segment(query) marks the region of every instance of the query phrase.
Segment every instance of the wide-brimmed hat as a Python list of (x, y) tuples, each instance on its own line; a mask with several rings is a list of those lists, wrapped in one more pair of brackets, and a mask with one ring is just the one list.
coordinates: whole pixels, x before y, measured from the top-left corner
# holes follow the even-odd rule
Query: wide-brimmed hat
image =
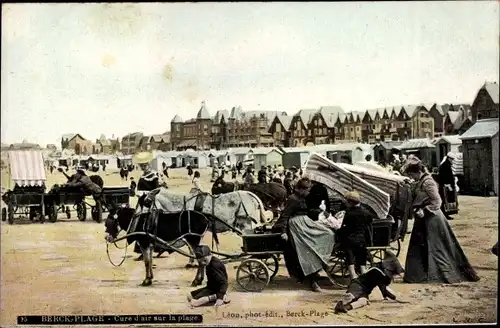
[(153, 157), (153, 154), (150, 152), (139, 152), (133, 156), (133, 162), (136, 164), (148, 164), (152, 161)]
[(85, 173), (85, 167), (81, 165), (80, 165), (76, 167), (76, 171), (78, 172), (82, 172)]

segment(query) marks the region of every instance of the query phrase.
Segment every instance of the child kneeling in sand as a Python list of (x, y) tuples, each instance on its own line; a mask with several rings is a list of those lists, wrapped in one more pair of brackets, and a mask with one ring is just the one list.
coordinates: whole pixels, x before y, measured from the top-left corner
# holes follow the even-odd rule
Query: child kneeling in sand
[(217, 258), (213, 256), (208, 246), (200, 245), (195, 250), (195, 255), (200, 265), (205, 266), (207, 278), (207, 286), (190, 292), (187, 297), (189, 302), (192, 307), (198, 307), (210, 303), (215, 303), (215, 307), (217, 308), (224, 304), (231, 302), (227, 299), (228, 279), (227, 271), (224, 264)]
[(392, 290), (388, 287), (392, 281), (394, 276), (402, 274), (404, 270), (397, 258), (394, 254), (386, 250), (385, 259), (374, 266), (358, 277), (352, 280), (346, 292), (340, 301), (338, 301), (334, 309), (335, 313), (346, 313), (351, 310), (363, 307), (369, 304), (369, 296), (377, 286), (385, 299), (396, 300), (396, 296)]

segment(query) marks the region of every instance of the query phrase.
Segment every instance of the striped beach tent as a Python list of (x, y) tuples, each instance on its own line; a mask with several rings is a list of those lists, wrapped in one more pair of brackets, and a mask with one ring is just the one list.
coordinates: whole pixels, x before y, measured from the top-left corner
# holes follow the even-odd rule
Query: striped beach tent
[(8, 151), (9, 163), (10, 177), (13, 182), (20, 187), (33, 186), (43, 186), (46, 181), (46, 174), (42, 152), (39, 150), (30, 150), (26, 151), (22, 150)]
[(305, 165), (304, 175), (315, 181), (319, 182), (343, 195), (349, 191), (356, 190), (360, 194), (362, 203), (370, 207), (377, 215), (381, 219), (386, 219), (390, 208), (390, 195), (386, 192), (356, 175), (340, 165), (317, 153), (312, 153)]

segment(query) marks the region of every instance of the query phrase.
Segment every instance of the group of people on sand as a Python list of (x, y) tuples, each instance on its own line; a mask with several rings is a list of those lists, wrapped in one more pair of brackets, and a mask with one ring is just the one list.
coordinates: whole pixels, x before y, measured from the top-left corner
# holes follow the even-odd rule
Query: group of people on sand
[[(286, 267), (290, 276), (314, 292), (321, 292), (320, 281), (320, 272), (324, 270), (328, 274), (331, 268), (329, 260), (335, 247), (339, 247), (346, 261), (351, 281), (343, 297), (332, 305), (336, 313), (346, 312), (369, 304), (369, 297), (373, 290), (378, 287), (384, 298), (395, 300), (397, 295), (389, 286), (396, 275), (404, 274), (403, 280), (407, 283), (455, 283), (465, 281), (475, 282), (480, 279), (466, 257), (442, 210), (442, 202), (438, 185), (421, 161), (416, 156), (409, 156), (400, 170), (414, 182), (412, 209), (415, 221), (411, 235), (404, 269), (394, 254), (388, 252), (382, 261), (369, 269), (366, 268), (368, 255), (367, 247), (370, 246), (369, 228), (373, 219), (372, 214), (362, 205), (363, 200), (357, 191), (347, 192), (344, 196), (346, 202), (342, 209), (343, 219), (339, 220), (330, 203), (325, 188), (306, 177), (300, 177), (300, 171), (296, 169), (289, 171), (291, 194), (281, 215), (271, 229), (275, 233), (280, 234), (283, 244), (283, 251)], [(225, 266), (219, 259), (212, 255), (209, 246), (201, 245), (194, 250), (196, 258), (206, 266), (207, 285), (188, 294), (188, 303), (194, 307), (212, 303), (217, 308), (229, 302), (227, 293), (229, 282)], [(134, 159), (144, 172), (137, 183), (138, 196), (159, 187), (159, 175), (148, 166), (152, 159), (149, 155), (138, 155)], [(267, 167), (260, 170), (257, 175), (266, 173), (266, 181), (273, 181), (275, 172)], [(199, 184), (200, 174), (191, 170), (189, 176), (193, 175), (193, 188), (201, 189)], [(245, 178), (255, 176), (251, 168), (246, 170)], [(164, 251), (158, 248), (154, 250), (160, 254)], [(142, 253), (136, 246), (135, 253)], [(282, 182), (288, 181), (286, 175)], [(258, 182), (264, 183), (262, 177)]]
[[(256, 183), (260, 184), (272, 182), (283, 184), (285, 187), (289, 197), (293, 192), (294, 186), (303, 174), (302, 169), (298, 169), (293, 165), (289, 170), (280, 165), (274, 165), (274, 167), (270, 165), (261, 167), (256, 174), (254, 166), (250, 164), (246, 168), (242, 175), (243, 182), (246, 188), (247, 187), (252, 184)], [(215, 182), (219, 176), (224, 176), (228, 171), (228, 167), (213, 165), (212, 171), (211, 182)], [(231, 179), (236, 179), (239, 174), (235, 165), (233, 165), (231, 169)]]
[[(384, 298), (396, 300), (396, 294), (389, 286), (395, 275), (404, 274), (403, 279), (405, 283), (455, 283), (467, 281), (476, 282), (480, 279), (468, 260), (441, 209), (442, 202), (438, 185), (421, 161), (416, 156), (410, 156), (402, 168), (405, 175), (412, 179), (415, 185), (413, 192), (413, 214), (415, 222), (411, 236), (404, 269), (394, 254), (388, 252), (385, 259), (367, 271), (368, 228), (372, 220), (371, 214), (362, 205), (362, 200), (358, 192), (352, 191), (345, 194), (346, 203), (344, 216), (339, 230), (333, 231), (330, 226), (319, 220), (320, 216), (334, 218), (328, 206), (328, 198), (321, 199), (321, 189), (312, 181), (305, 177), (298, 180), (281, 216), (272, 228), (273, 232), (281, 234), (284, 245), (284, 257), (287, 270), (290, 276), (316, 292), (322, 292), (319, 283), (319, 274), (322, 270), (329, 271), (329, 261), (334, 245), (339, 245), (345, 256), (351, 280), (344, 296), (333, 305), (335, 313), (343, 313), (369, 304), (369, 297), (373, 290), (378, 287)], [(227, 274), (216, 258), (210, 255), (208, 246), (200, 246), (196, 255), (209, 261), (215, 261), (213, 272), (208, 277), (207, 287), (189, 294), (188, 299), (192, 307), (212, 302), (217, 306), (227, 303)], [(313, 206), (318, 200), (322, 203), (320, 207)]]

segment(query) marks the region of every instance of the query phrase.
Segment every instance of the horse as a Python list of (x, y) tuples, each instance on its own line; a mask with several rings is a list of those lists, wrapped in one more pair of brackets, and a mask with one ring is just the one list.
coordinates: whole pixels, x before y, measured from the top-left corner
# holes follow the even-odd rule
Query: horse
[(286, 189), (282, 184), (274, 182), (255, 184), (250, 185), (247, 189), (244, 185), (237, 182), (225, 182), (223, 176), (220, 176), (214, 183), (211, 190), (213, 195), (222, 194), (239, 190), (243, 190), (251, 192), (258, 196), (265, 206), (266, 210), (271, 210), (276, 218), (287, 200), (287, 193)]
[(128, 180), (128, 178), (129, 170), (125, 168), (122, 167), (120, 170), (120, 176), (122, 180)]
[[(264, 210), (264, 206), (259, 198), (250, 192), (240, 191), (214, 196), (207, 193), (194, 193), (186, 195), (175, 194), (163, 188), (159, 188), (152, 191), (140, 201), (139, 206), (137, 210), (116, 207), (112, 205), (105, 223), (106, 242), (113, 242), (121, 230), (126, 230), (128, 234), (135, 232), (147, 233), (147, 235), (135, 235), (127, 238), (128, 243), (136, 242), (141, 250), (145, 266), (145, 278), (141, 285), (149, 287), (152, 283), (153, 275), (152, 266), (154, 246), (162, 243), (155, 238), (159, 238), (169, 243), (177, 241), (172, 247), (165, 247), (171, 252), (175, 246), (177, 248), (187, 245), (190, 250), (190, 254), (194, 254), (193, 249), (198, 246), (205, 232), (210, 228), (215, 241), (218, 242), (217, 233), (229, 231), (252, 231), (258, 223), (255, 217), (259, 216), (261, 224), (265, 223), (266, 218)], [(199, 266), (196, 275), (191, 286), (199, 286), (203, 280), (204, 266)], [(144, 208), (150, 208), (149, 212), (145, 213)]]

